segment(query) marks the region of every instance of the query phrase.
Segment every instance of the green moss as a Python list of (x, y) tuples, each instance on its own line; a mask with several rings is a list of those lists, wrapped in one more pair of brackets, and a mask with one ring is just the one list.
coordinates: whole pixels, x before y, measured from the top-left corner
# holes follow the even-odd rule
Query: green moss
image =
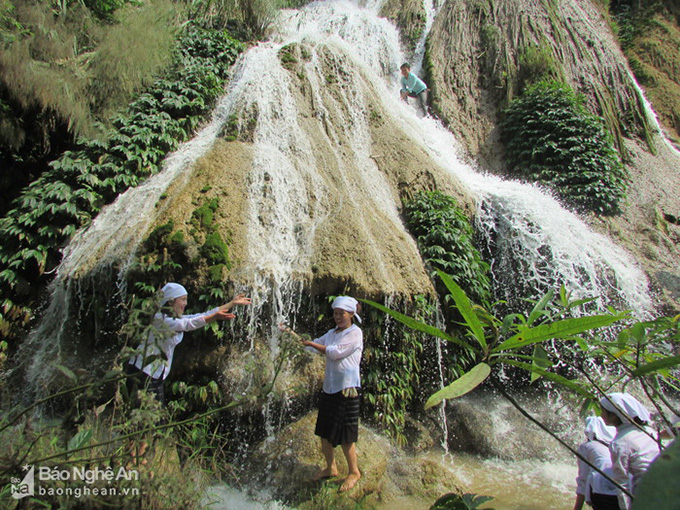
[(223, 278), (224, 269), (228, 270), (230, 268), (225, 264), (218, 264), (208, 267), (208, 273), (209, 281), (212, 283), (218, 283), (222, 282)]
[(287, 45), (280, 49), (278, 53), (278, 56), (284, 68), (289, 70), (293, 69), (298, 62), (295, 54), (297, 45)]
[(169, 234), (173, 231), (174, 227), (174, 221), (170, 220), (165, 224), (161, 225), (152, 231), (151, 233), (144, 242), (144, 246), (147, 251), (153, 251), (157, 249), (165, 240)]
[(200, 250), (200, 254), (211, 266), (223, 264), (229, 269), (231, 268), (228, 246), (219, 232), (214, 232), (208, 235)]
[(186, 244), (184, 234), (182, 231), (177, 231), (173, 233), (168, 237), (168, 243), (171, 245), (178, 245), (185, 246)]
[(209, 231), (213, 228), (214, 220), (214, 214), (217, 210), (219, 206), (219, 198), (213, 198), (195, 210), (192, 215), (192, 221), (196, 222), (200, 228)]
[(547, 43), (544, 42), (539, 45), (533, 44), (524, 47), (519, 57), (519, 86), (521, 91), (531, 85), (542, 81), (551, 80), (564, 81), (562, 66), (556, 60), (551, 48)]

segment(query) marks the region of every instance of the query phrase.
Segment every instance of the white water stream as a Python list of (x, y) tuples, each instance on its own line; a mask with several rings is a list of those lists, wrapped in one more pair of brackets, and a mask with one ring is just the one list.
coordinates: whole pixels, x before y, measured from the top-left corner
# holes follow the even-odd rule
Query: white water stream
[[(63, 327), (68, 317), (67, 297), (71, 280), (81, 272), (131, 259), (155, 218), (156, 204), (171, 184), (190, 178), (193, 163), (210, 149), (221, 127), (230, 116), (257, 108), (258, 118), (254, 141), (254, 160), (249, 182), (248, 258), (240, 272), (249, 275), (251, 292), (255, 304), (247, 315), (253, 329), (261, 319), (259, 313), (266, 303), (272, 315), (271, 325), (295, 315), (297, 305), (288, 298), (300, 290), (294, 275), (300, 271), (308, 271), (317, 228), (334, 211), (328, 207), (326, 186), (313, 170), (319, 165), (312, 142), (299, 125), (299, 115), (291, 91), (290, 73), (283, 68), (277, 51), (294, 42), (304, 42), (308, 47), (327, 47), (348, 56), (354, 67), (348, 71), (369, 76), (392, 120), (410, 133), (412, 143), (425, 150), (436, 163), (468, 187), (478, 203), (478, 227), (495, 243), (493, 270), (499, 273), (520, 261), (529, 288), (548, 288), (562, 282), (578, 297), (612, 295), (640, 316), (648, 316), (654, 308), (646, 277), (629, 254), (606, 238), (592, 231), (578, 216), (562, 208), (556, 200), (536, 187), (481, 173), (459, 158), (455, 137), (433, 118), (418, 118), (415, 109), (399, 100), (399, 66), (406, 58), (400, 46), (397, 29), (378, 15), (380, 1), (357, 3), (346, 0), (330, 0), (311, 4), (301, 11), (285, 11), (270, 40), (249, 50), (240, 60), (210, 123), (192, 140), (167, 159), (163, 171), (138, 188), (130, 190), (101, 212), (89, 229), (79, 233), (66, 250), (54, 284), (51, 303), (42, 324), (32, 335), (33, 345), (40, 345), (28, 375), (38, 382), (48, 359), (58, 356)], [(356, 166), (363, 169), (361, 182), (352, 184), (364, 188), (373, 198), (377, 212), (402, 230), (399, 212), (371, 155), (370, 131), (364, 117), (355, 113), (367, 109), (366, 98), (356, 89), (346, 130), (352, 143), (350, 148), (335, 147), (340, 161), (340, 150), (353, 152)], [(315, 74), (317, 52), (306, 65), (319, 116), (325, 113), (321, 93), (326, 77)], [(376, 272), (387, 271), (380, 265), (381, 248), (375, 245)], [(555, 484), (565, 481), (562, 467), (551, 475)], [(429, 12), (434, 16), (440, 1), (426, 2)], [(530, 508), (509, 505), (503, 508)], [(416, 59), (423, 47), (418, 45)]]

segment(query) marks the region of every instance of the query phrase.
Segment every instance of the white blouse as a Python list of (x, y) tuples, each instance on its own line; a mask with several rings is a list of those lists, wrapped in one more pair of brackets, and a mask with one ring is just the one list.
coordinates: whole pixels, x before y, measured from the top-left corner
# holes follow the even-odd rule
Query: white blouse
[(326, 359), (325, 374), (323, 386), (323, 392), (330, 394), (339, 392), (346, 388), (360, 387), (360, 365), (363, 346), (363, 331), (357, 326), (353, 324), (344, 330), (331, 329), (321, 337), (317, 338), (313, 342), (326, 346), (325, 355)]
[[(178, 318), (159, 313), (155, 315), (153, 324), (160, 338), (156, 339), (153, 333), (137, 348), (138, 354), (129, 361), (132, 364), (154, 379), (164, 379), (168, 376), (172, 362), (175, 348), (182, 340), (184, 332), (198, 329), (206, 326), (205, 317), (216, 312), (219, 308), (215, 308), (207, 312), (198, 314), (184, 315)], [(150, 357), (159, 356), (146, 366), (142, 367), (142, 363)]]
[[(634, 495), (642, 477), (659, 453), (659, 446), (654, 439), (631, 423), (625, 423), (617, 427), (617, 433), (610, 446), (610, 450), (612, 462), (612, 478)], [(629, 498), (619, 490), (619, 506), (623, 509), (630, 508), (631, 503)]]
[[(576, 493), (583, 495), (588, 503), (590, 500), (590, 492), (598, 494), (613, 495), (617, 494), (615, 487), (605, 478), (579, 458), (578, 463), (578, 475), (576, 479), (577, 486)], [(611, 467), (611, 458), (609, 449), (607, 445), (596, 440), (591, 440), (580, 445), (577, 452), (599, 469), (604, 471)]]

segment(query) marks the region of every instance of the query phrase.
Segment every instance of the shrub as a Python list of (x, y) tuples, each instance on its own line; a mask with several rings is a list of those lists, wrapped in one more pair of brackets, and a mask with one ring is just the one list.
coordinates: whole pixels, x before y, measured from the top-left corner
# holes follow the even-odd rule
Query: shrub
[(511, 171), (517, 177), (542, 183), (553, 189), (569, 204), (577, 208), (609, 215), (618, 211), (619, 205), (625, 196), (627, 176), (618, 153), (614, 148), (611, 135), (605, 129), (603, 119), (587, 112), (583, 104), (583, 98), (565, 85), (554, 82), (542, 82), (528, 88), (523, 96), (513, 101), (505, 111), (500, 127)]
[(490, 282), (488, 276), (489, 266), (482, 259), (474, 244), (474, 231), (469, 220), (462, 211), (454, 198), (437, 191), (424, 191), (415, 194), (413, 198), (404, 202), (404, 212), (408, 227), (417, 240), (420, 251), (427, 264), (431, 265), (433, 276), (438, 269), (446, 272), (477, 302), (487, 301), (490, 296)]

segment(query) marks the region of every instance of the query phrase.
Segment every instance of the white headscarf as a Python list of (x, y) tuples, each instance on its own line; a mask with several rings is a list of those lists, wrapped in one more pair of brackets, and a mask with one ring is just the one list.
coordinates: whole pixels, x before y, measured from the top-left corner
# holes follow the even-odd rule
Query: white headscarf
[(628, 423), (633, 422), (636, 417), (643, 422), (650, 422), (651, 418), (649, 411), (637, 400), (632, 396), (626, 393), (612, 393), (607, 395), (600, 400), (600, 405), (606, 410), (613, 413), (624, 423)]
[(354, 313), (354, 318), (360, 323), (362, 322), (360, 316), (356, 313), (357, 309), (358, 301), (352, 297), (346, 296), (340, 296), (335, 299), (331, 305), (333, 309), (339, 308), (348, 312)]
[(187, 290), (181, 285), (176, 283), (168, 283), (161, 288), (163, 294), (162, 305), (166, 304), (169, 301), (188, 294)]
[(586, 418), (585, 425), (585, 434), (589, 441), (595, 440), (596, 439), (608, 444), (611, 442), (616, 434), (616, 428), (606, 425), (601, 417), (597, 416), (590, 416)]

